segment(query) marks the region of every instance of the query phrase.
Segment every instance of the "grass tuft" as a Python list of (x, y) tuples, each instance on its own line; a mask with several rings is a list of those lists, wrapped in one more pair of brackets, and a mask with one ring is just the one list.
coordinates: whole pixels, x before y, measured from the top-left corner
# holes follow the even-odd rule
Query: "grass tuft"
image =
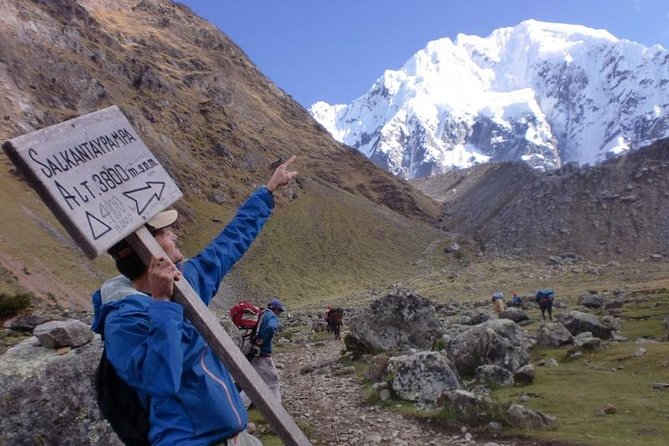
[(31, 301), (33, 297), (31, 294), (27, 293), (10, 294), (4, 293), (0, 293), (0, 317), (14, 316), (22, 310), (30, 306)]

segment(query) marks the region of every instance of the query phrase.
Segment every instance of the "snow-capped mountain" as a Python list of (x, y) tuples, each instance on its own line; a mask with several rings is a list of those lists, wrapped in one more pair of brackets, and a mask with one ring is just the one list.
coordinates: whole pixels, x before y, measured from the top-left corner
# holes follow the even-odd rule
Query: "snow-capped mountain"
[(405, 178), (422, 177), (483, 162), (522, 160), (537, 168), (553, 169), (565, 163), (592, 164), (647, 145), (653, 141), (669, 135), (669, 52), (659, 45), (650, 47), (617, 38), (606, 31), (575, 25), (549, 23), (527, 20), (514, 27), (497, 29), (487, 38), (459, 34), (454, 42), (448, 38), (431, 41), (399, 70), (387, 70), (364, 95), (347, 105), (330, 105), (321, 101), (311, 106), (310, 112), (337, 140), (356, 148), (378, 165)]

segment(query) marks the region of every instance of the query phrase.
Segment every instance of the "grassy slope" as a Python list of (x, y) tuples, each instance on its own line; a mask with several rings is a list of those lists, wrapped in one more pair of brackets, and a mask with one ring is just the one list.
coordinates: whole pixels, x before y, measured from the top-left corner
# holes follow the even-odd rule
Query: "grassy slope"
[[(559, 417), (559, 425), (556, 429), (544, 432), (531, 432), (531, 436), (542, 439), (562, 440), (584, 445), (600, 446), (647, 445), (665, 445), (669, 432), (669, 401), (666, 390), (653, 389), (652, 384), (658, 382), (669, 382), (669, 346), (668, 342), (644, 343), (627, 342), (618, 344), (608, 343), (604, 350), (587, 354), (579, 360), (571, 361), (566, 360), (567, 347), (556, 349), (535, 349), (532, 353), (532, 363), (540, 359), (555, 358), (560, 364), (555, 368), (538, 367), (536, 380), (532, 385), (495, 390), (494, 395), (502, 401), (520, 402), (520, 395), (527, 394), (532, 396), (525, 406)], [(669, 294), (639, 294), (639, 299), (625, 304), (620, 317), (623, 322), (622, 333), (632, 341), (642, 338), (660, 340), (666, 340), (666, 329), (663, 325), (662, 316), (669, 313)], [(617, 410), (615, 414), (605, 415), (600, 412), (608, 403), (615, 406)], [(646, 348), (647, 352), (639, 357), (634, 354), (638, 347)], [(535, 323), (525, 329), (532, 330), (539, 324)]]
[[(428, 244), (443, 235), (427, 225), (406, 219), (384, 208), (370, 206), (368, 201), (313, 179), (304, 181), (304, 187), (298, 191), (297, 198), (291, 201), (280, 197), (274, 214), (250, 250), (232, 272), (232, 279), (244, 280), (250, 298), (278, 295), (294, 308), (308, 307), (328, 300), (337, 299), (369, 287), (382, 286), (417, 274), (416, 261)], [(184, 234), (184, 251), (191, 254), (213, 236), (220, 225), (214, 219), (226, 221), (231, 215), (230, 211), (224, 216), (208, 202), (197, 202), (193, 207), (205, 216)]]
[[(534, 384), (493, 389), (492, 396), (503, 406), (514, 403), (558, 417), (558, 427), (544, 431), (523, 431), (507, 428), (502, 437), (523, 437), (521, 444), (539, 444), (597, 446), (628, 446), (633, 445), (664, 446), (669, 432), (669, 400), (666, 389), (653, 389), (653, 383), (669, 383), (669, 343), (656, 341), (667, 341), (667, 332), (662, 319), (669, 312), (669, 293), (648, 291), (640, 292), (622, 307), (620, 318), (623, 324), (621, 333), (629, 338), (631, 342), (617, 343), (605, 342), (605, 348), (599, 352), (587, 353), (580, 359), (569, 361), (567, 357), (568, 346), (559, 348), (537, 347), (531, 350), (530, 362), (536, 365), (539, 361), (554, 358), (560, 365), (555, 368), (537, 366)], [(418, 410), (411, 402), (395, 400), (383, 402), (370, 395), (370, 404), (378, 404), (388, 409), (437, 423), (444, 422), (453, 427), (453, 418), (447, 412)], [(528, 314), (534, 322), (522, 328), (532, 334), (539, 326), (541, 317), (538, 309), (529, 309)], [(579, 307), (572, 299), (565, 299), (569, 309), (554, 309), (554, 315)], [(608, 405), (615, 406), (615, 413), (605, 415), (602, 410)], [(361, 374), (368, 367), (367, 363), (355, 362)], [(640, 347), (647, 351), (642, 354), (635, 354)], [(530, 398), (523, 402), (523, 396)], [(637, 342), (642, 338), (648, 341)]]
[[(10, 293), (21, 291), (28, 291), (34, 294), (47, 296), (52, 305), (67, 307), (84, 307), (88, 305), (88, 290), (92, 290), (98, 283), (100, 278), (112, 273), (112, 264), (108, 258), (101, 258), (92, 263), (77, 249), (67, 233), (45, 206), (36, 194), (29, 190), (28, 185), (12, 175), (0, 175), (0, 188), (4, 191), (0, 196), (0, 206), (3, 210), (3, 216), (0, 220), (0, 252), (3, 260), (2, 279), (0, 283), (0, 290)], [(2, 162), (2, 167), (8, 169), (9, 162), (5, 158)], [(24, 197), (20, 201), (15, 197)]]

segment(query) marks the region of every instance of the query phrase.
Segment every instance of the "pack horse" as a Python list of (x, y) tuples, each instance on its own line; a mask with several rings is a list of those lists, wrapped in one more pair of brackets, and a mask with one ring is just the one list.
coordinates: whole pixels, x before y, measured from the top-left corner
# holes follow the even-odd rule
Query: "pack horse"
[(334, 333), (336, 340), (340, 339), (341, 327), (343, 323), (343, 319), (344, 311), (342, 308), (332, 308), (327, 311), (325, 315), (325, 319), (327, 323), (328, 327), (328, 332)]

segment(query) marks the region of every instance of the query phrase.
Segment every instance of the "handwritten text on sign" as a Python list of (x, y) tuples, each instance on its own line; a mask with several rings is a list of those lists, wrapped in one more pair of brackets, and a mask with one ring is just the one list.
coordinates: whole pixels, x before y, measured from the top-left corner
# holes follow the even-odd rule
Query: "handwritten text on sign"
[[(143, 143), (121, 111), (115, 106), (13, 139), (3, 147), (19, 166), (30, 171), (32, 179), (39, 184), (38, 190), (57, 216), (74, 237), (90, 257), (94, 257), (141, 226), (148, 219), (180, 198), (182, 194), (156, 158)], [(63, 222), (63, 216), (70, 224)]]

